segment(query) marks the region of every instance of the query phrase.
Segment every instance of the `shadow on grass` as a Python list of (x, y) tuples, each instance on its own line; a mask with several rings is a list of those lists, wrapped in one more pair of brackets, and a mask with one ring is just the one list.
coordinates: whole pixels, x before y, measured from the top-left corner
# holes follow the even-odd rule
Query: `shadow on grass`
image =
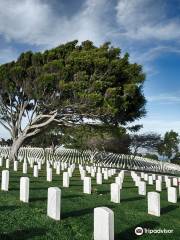
[(19, 191), (20, 189), (21, 188), (11, 187), (13, 188), (10, 187), (9, 191)]
[(96, 192), (99, 194), (106, 194), (110, 193), (110, 190), (101, 190)]
[(43, 201), (47, 200), (47, 197), (38, 197), (36, 198), (32, 198), (29, 200), (30, 202)]
[[(93, 214), (94, 210), (94, 206), (93, 208), (89, 208), (77, 210), (65, 213), (62, 213), (62, 219), (68, 218), (71, 217), (79, 217), (90, 213)], [(114, 208), (114, 206), (112, 205), (105, 205), (105, 207)], [(96, 207), (98, 207), (97, 205)]]
[(46, 189), (47, 191), (48, 187), (49, 186), (45, 187), (31, 187), (30, 190), (42, 190)]
[(83, 195), (70, 195), (68, 196), (62, 196), (63, 200), (64, 199), (72, 198), (83, 197)]
[(78, 186), (82, 187), (84, 185), (82, 184), (71, 184), (70, 182), (70, 187), (74, 187), (75, 186), (80, 187)]
[(127, 202), (132, 201), (143, 200), (145, 198), (143, 197), (133, 197), (135, 198), (122, 199), (121, 202)]
[(136, 186), (126, 187), (128, 186), (123, 186), (123, 190), (125, 188), (129, 188), (127, 189), (131, 188), (132, 190), (132, 188), (137, 189), (137, 187)]
[(11, 180), (10, 178), (10, 182), (13, 183), (20, 183), (20, 180)]
[(119, 239), (128, 240), (133, 239), (133, 240), (138, 238), (141, 236), (136, 235), (135, 232), (135, 228), (138, 227), (153, 229), (160, 225), (158, 222), (152, 221), (144, 221), (146, 222), (142, 222), (137, 225), (134, 226), (127, 229), (122, 232), (119, 233), (115, 235), (115, 240), (121, 240)]
[(168, 206), (163, 208), (161, 208), (161, 213), (162, 215), (172, 211), (178, 208), (179, 208), (179, 206), (171, 205)]
[(42, 228), (28, 228), (30, 229), (18, 230), (8, 233), (0, 233), (0, 239), (3, 240), (23, 240), (32, 239), (34, 237), (41, 236), (46, 234), (46, 229)]
[[(12, 211), (17, 209), (19, 207), (15, 206), (0, 206), (0, 211)], [(0, 239), (1, 239), (1, 238), (0, 237)]]

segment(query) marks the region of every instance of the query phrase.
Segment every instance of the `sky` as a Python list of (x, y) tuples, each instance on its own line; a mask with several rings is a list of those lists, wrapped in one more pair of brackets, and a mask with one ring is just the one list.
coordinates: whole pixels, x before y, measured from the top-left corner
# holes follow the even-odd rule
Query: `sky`
[[(163, 134), (167, 131), (174, 130), (180, 133), (180, 0), (75, 0), (0, 0), (0, 64), (16, 59), (21, 52), (30, 50), (35, 51), (41, 51), (55, 47), (63, 43), (77, 39), (81, 42), (88, 39), (92, 41), (98, 46), (105, 42), (110, 41), (112, 45), (121, 48), (122, 53), (128, 52), (130, 55), (130, 61), (139, 63), (143, 65), (143, 69), (146, 74), (146, 79), (143, 90), (147, 100), (146, 109), (148, 115), (135, 123), (143, 124), (143, 128), (140, 132), (155, 132)], [(8, 133), (0, 126), (1, 136), (7, 138)]]

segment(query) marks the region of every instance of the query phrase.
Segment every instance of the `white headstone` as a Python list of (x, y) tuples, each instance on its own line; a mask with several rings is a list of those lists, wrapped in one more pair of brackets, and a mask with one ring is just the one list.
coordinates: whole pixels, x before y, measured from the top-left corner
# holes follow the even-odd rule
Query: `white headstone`
[(148, 178), (148, 183), (149, 185), (153, 185), (153, 178), (154, 177), (150, 176)]
[(6, 168), (9, 169), (10, 163), (9, 159), (6, 159)]
[(14, 161), (14, 171), (18, 171), (18, 161)]
[(152, 175), (153, 180), (156, 180), (156, 176), (157, 175), (153, 174)]
[(86, 177), (86, 172), (83, 168), (80, 173), (81, 177), (81, 180), (84, 180), (85, 175)]
[(178, 179), (177, 178), (173, 178), (173, 186), (178, 186)]
[(33, 168), (34, 162), (34, 160), (32, 158), (30, 161), (30, 167)]
[(98, 172), (96, 178), (96, 183), (98, 184), (102, 184), (102, 173)]
[(95, 177), (95, 171), (93, 170), (91, 170), (91, 177)]
[(61, 170), (64, 171), (64, 163), (61, 163)]
[(60, 171), (61, 167), (60, 164), (57, 164), (56, 169), (56, 174), (59, 175), (60, 175)]
[(47, 168), (47, 181), (50, 182), (52, 181), (52, 168)]
[(84, 177), (84, 183), (83, 188), (83, 192), (87, 194), (91, 194), (91, 178), (89, 177)]
[(138, 191), (139, 195), (141, 195), (145, 196), (146, 194), (146, 182), (142, 181), (140, 181), (138, 187)]
[(162, 191), (162, 184), (161, 180), (157, 179), (159, 180), (156, 180), (156, 191)]
[(33, 174), (34, 177), (38, 177), (38, 165), (34, 165)]
[(55, 220), (60, 220), (61, 203), (61, 190), (57, 187), (51, 187), (49, 188), (48, 189), (48, 198), (47, 211), (47, 215), (51, 218)]
[(38, 161), (38, 170), (41, 170), (41, 161)]
[(53, 165), (53, 168), (56, 169), (57, 164), (56, 160)]
[(141, 172), (141, 178), (144, 178), (144, 172)]
[(146, 172), (144, 175), (144, 180), (147, 181), (148, 181), (148, 174)]
[(20, 201), (22, 201), (28, 203), (29, 201), (29, 178), (27, 177), (21, 177), (20, 180)]
[(118, 183), (112, 183), (111, 186), (111, 202), (118, 203), (120, 203), (120, 187)]
[(27, 174), (27, 163), (25, 161), (23, 164), (23, 174)]
[(4, 158), (0, 157), (0, 167), (4, 166), (3, 165), (3, 159)]
[(3, 170), (2, 173), (2, 179), (1, 186), (1, 190), (6, 191), (8, 191), (9, 185), (9, 171), (7, 170)]
[(171, 179), (168, 178), (168, 176), (165, 180), (166, 184), (166, 188), (172, 187), (171, 186)]
[(162, 176), (158, 176), (158, 181), (159, 179), (162, 183)]
[(63, 187), (69, 187), (69, 176), (68, 172), (63, 172)]
[(114, 240), (114, 214), (112, 210), (106, 207), (98, 207), (94, 209), (94, 240)]
[(156, 192), (148, 192), (148, 214), (154, 215), (156, 216), (160, 216), (160, 194)]
[(104, 180), (108, 180), (108, 172), (107, 169), (104, 173)]
[(68, 171), (69, 177), (72, 177), (72, 170), (69, 166)]
[(169, 187), (167, 188), (168, 196), (168, 202), (175, 203), (177, 203), (177, 191), (175, 187)]
[(115, 177), (115, 183), (119, 184), (121, 190), (122, 188), (122, 178), (118, 176), (119, 177)]
[(139, 186), (139, 184), (141, 180), (141, 179), (138, 175), (135, 179), (135, 186)]

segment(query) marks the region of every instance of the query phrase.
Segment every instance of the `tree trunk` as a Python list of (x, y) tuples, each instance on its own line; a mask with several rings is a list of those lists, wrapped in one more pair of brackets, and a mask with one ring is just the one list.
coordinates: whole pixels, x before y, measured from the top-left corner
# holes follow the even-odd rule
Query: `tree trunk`
[(22, 145), (25, 139), (25, 137), (22, 136), (18, 137), (19, 138), (13, 140), (13, 143), (10, 150), (10, 154), (9, 157), (10, 161), (14, 161), (17, 160), (18, 156), (18, 151), (19, 149)]

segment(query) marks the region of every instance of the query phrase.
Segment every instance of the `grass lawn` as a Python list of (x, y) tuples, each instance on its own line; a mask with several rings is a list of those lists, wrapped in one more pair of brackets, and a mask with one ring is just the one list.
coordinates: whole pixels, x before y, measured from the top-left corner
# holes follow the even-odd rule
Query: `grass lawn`
[[(30, 200), (29, 204), (23, 203), (19, 201), (19, 187), (20, 177), (23, 176), (22, 171), (22, 165), (19, 165), (18, 173), (13, 171), (13, 166), (10, 166), (10, 179), (9, 192), (0, 192), (0, 240), (4, 240), (15, 239), (19, 240), (34, 239), (39, 239), (81, 240), (89, 240), (93, 239), (93, 208), (100, 206), (106, 206), (110, 208), (114, 211), (115, 219), (115, 240), (147, 239), (158, 240), (180, 239), (180, 198), (178, 198), (178, 203), (174, 204), (168, 203), (166, 190), (164, 185), (161, 194), (161, 217), (151, 216), (147, 214), (147, 199), (138, 195), (138, 188), (134, 186), (131, 177), (126, 174), (124, 179), (123, 188), (121, 191), (121, 204), (115, 204), (110, 202), (110, 183), (114, 182), (114, 177), (106, 181), (104, 180), (102, 185), (96, 185), (94, 178), (92, 182), (93, 193), (90, 195), (83, 194), (83, 183), (80, 179), (79, 172), (76, 170), (70, 180), (70, 188), (62, 188), (62, 175), (56, 175), (53, 169), (53, 182), (46, 182), (45, 167), (40, 172), (38, 178), (34, 178), (32, 172), (34, 171), (28, 166), (29, 174), (26, 175), (30, 178)], [(52, 186), (60, 187), (62, 192), (61, 221), (55, 221), (47, 217), (47, 189)], [(174, 234), (145, 234), (141, 236), (135, 236), (134, 231), (136, 226), (153, 229), (174, 229)], [(148, 191), (155, 190), (155, 186), (147, 186)]]

